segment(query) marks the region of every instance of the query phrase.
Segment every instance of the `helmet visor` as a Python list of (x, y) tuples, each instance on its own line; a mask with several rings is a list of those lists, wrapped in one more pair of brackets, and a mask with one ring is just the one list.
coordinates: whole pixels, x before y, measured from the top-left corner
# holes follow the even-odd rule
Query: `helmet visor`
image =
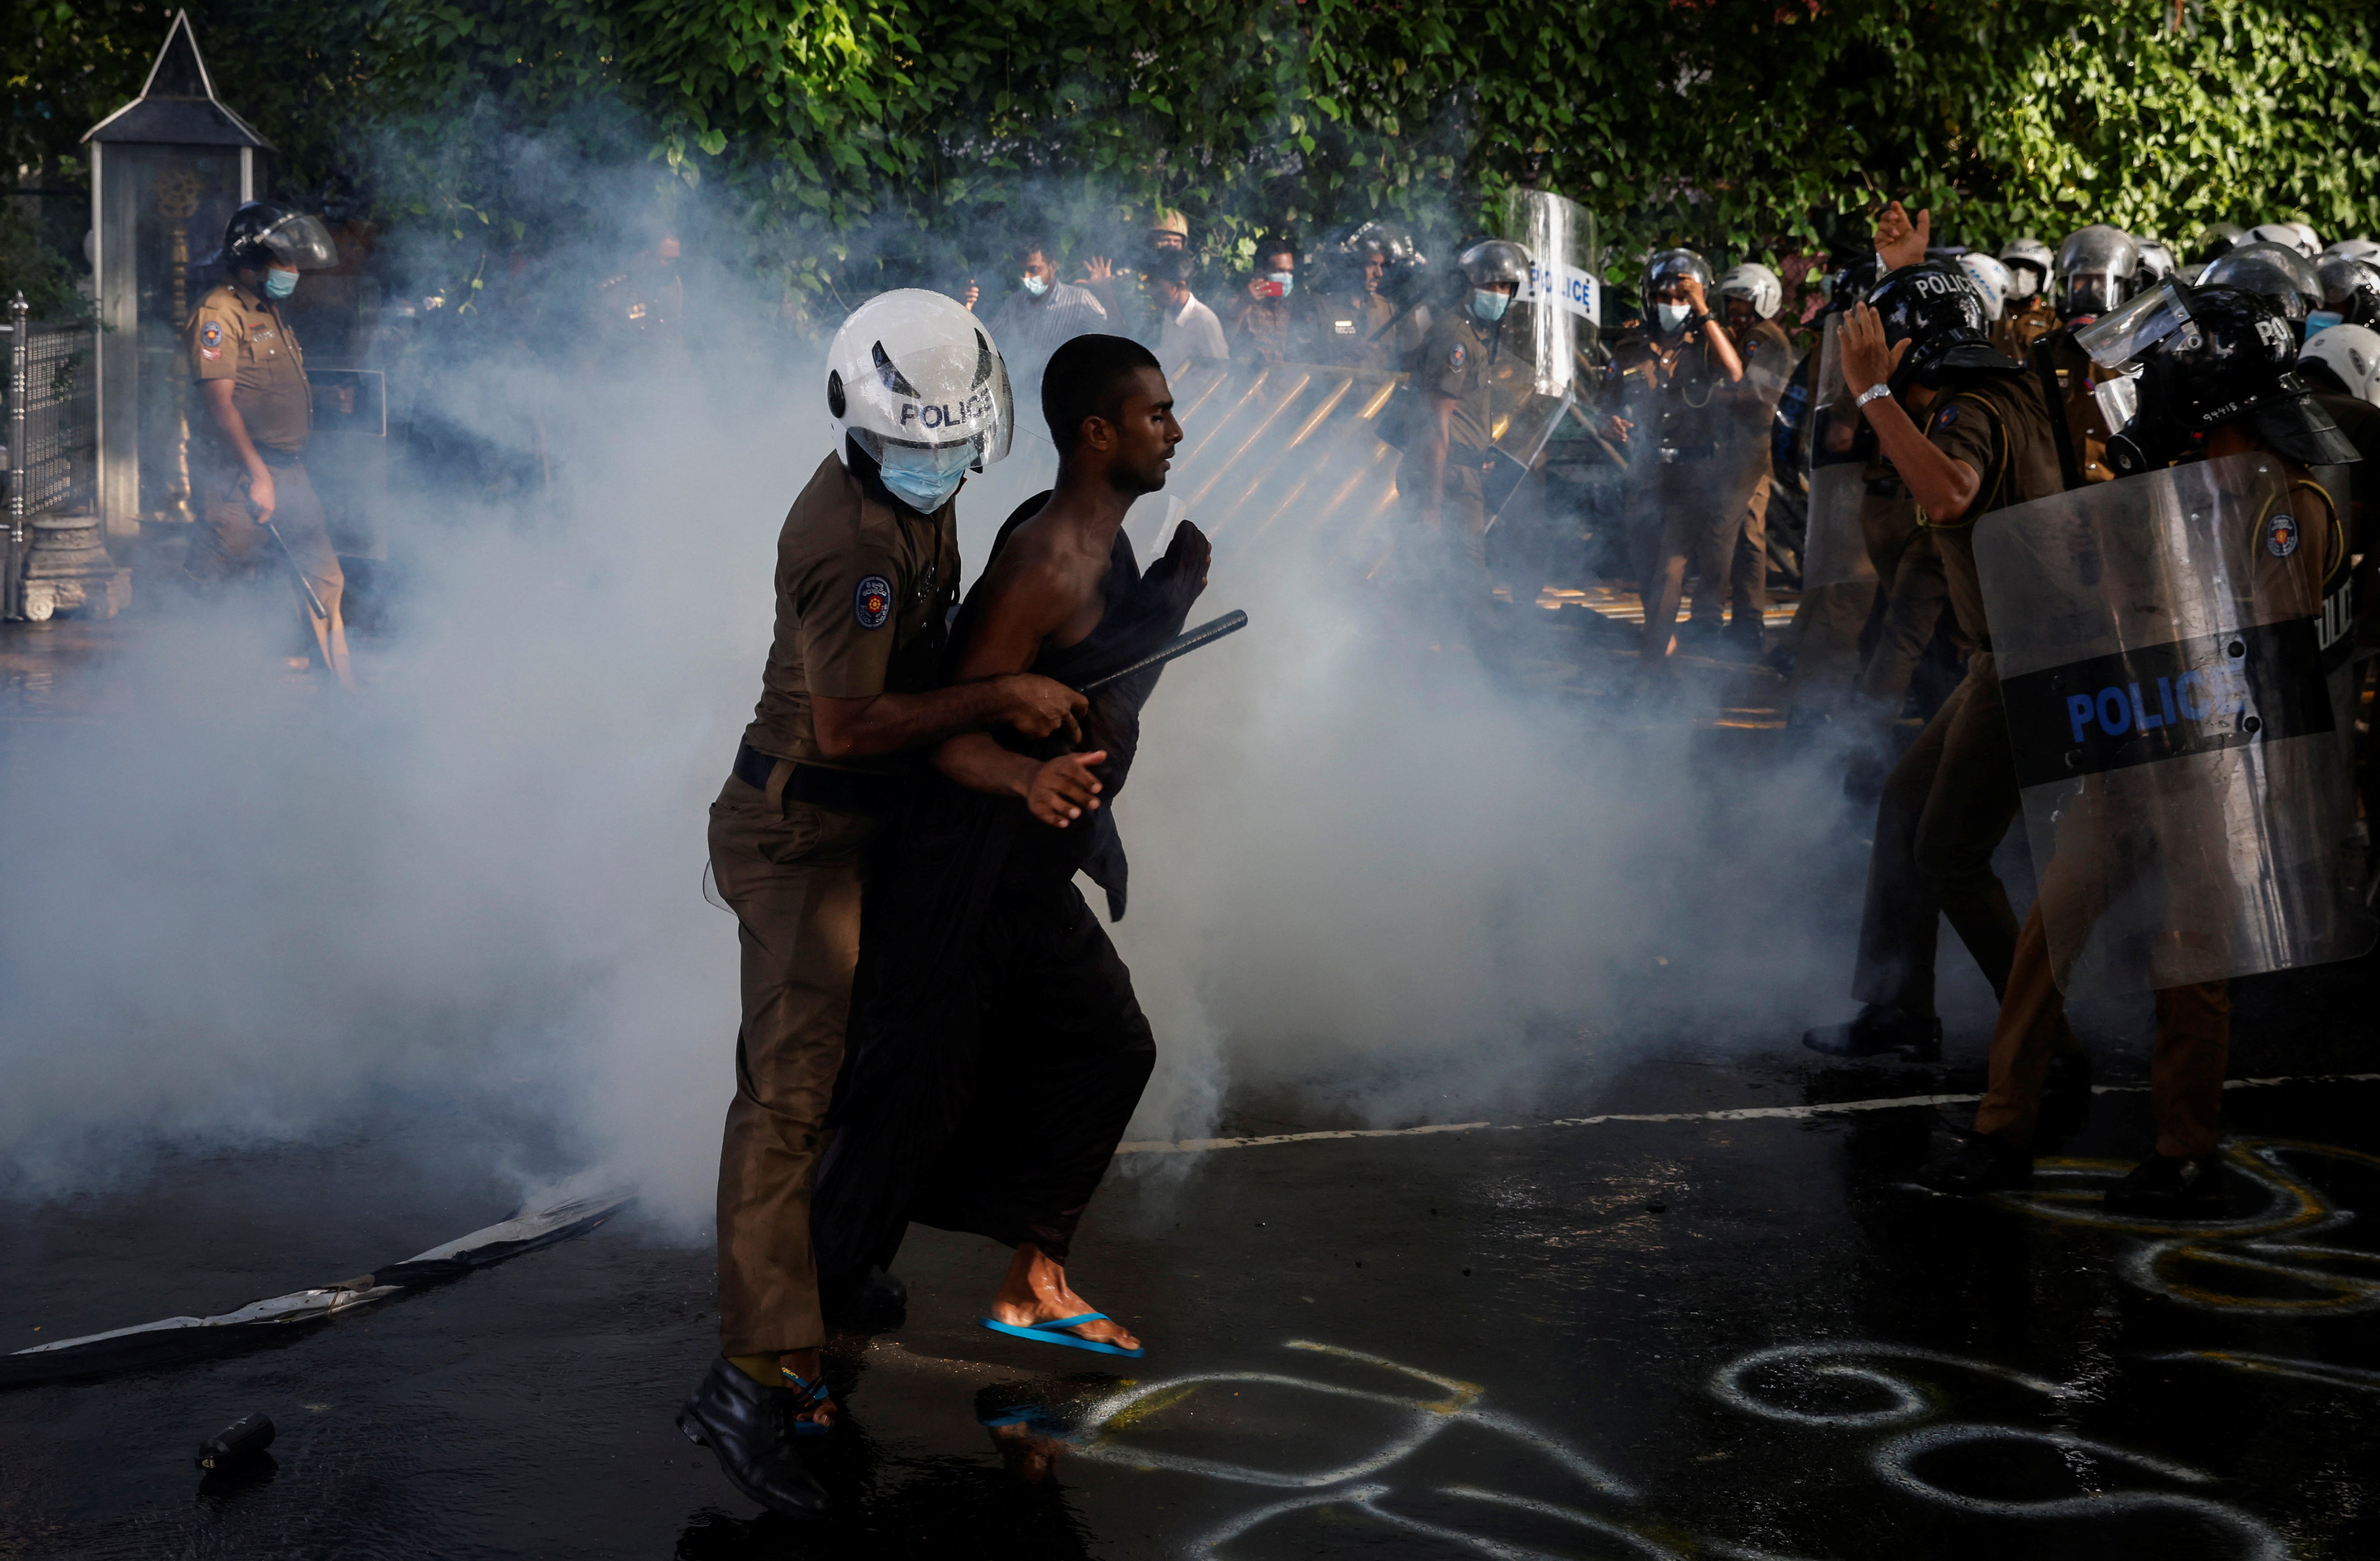
[(274, 267), (305, 271), (326, 269), (337, 263), (337, 249), (326, 226), (318, 216), (292, 213), (267, 230), (256, 240), (269, 251)]
[(2075, 333), (2073, 341), (2098, 367), (2120, 370), (2137, 363), (2151, 346), (2192, 324), (2192, 315), (2181, 291), (2169, 281), (2099, 317)]

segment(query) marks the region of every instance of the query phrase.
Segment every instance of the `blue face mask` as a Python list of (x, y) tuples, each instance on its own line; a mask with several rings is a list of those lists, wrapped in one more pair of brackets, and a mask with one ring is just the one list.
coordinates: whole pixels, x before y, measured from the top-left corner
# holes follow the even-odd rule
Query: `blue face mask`
[(275, 300), (285, 299), (295, 292), (298, 279), (298, 272), (269, 269), (265, 273), (263, 290), (266, 296)]
[(879, 466), (881, 479), (888, 490), (920, 514), (929, 514), (941, 509), (959, 489), (978, 457), (975, 445), (971, 442), (929, 449), (894, 445), (887, 446)]
[(1049, 283), (1035, 275), (1026, 275), (1021, 278), (1022, 286), (1029, 296), (1036, 298), (1045, 296), (1049, 291)]
[(1286, 298), (1293, 292), (1295, 281), (1294, 273), (1286, 272), (1269, 272), (1267, 279), (1279, 287), (1279, 296)]
[(1471, 309), (1475, 318), (1484, 322), (1495, 322), (1502, 320), (1510, 306), (1512, 296), (1500, 290), (1474, 289), (1471, 296)]
[(2319, 332), (2343, 323), (2343, 315), (2339, 312), (2325, 310), (2315, 310), (2308, 313), (2305, 321), (2305, 334), (2309, 337)]

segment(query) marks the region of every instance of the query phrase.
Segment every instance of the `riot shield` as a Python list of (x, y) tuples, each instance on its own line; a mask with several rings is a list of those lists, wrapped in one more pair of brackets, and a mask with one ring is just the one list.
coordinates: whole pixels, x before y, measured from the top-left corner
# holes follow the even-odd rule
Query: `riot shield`
[(1859, 521), (1864, 490), (1864, 456), (1828, 446), (1857, 431), (1859, 413), (1852, 407), (1841, 370), (1839, 335), (1842, 316), (1836, 314), (1826, 317), (1807, 420), (1811, 430), (1809, 496), (1804, 548), (1803, 591), (1877, 579)]
[(2095, 485), (1987, 515), (1973, 531), (2054, 973), (2070, 997), (2158, 988), (2355, 957), (2373, 944), (2375, 926), (2361, 901), (2362, 866), (2342, 833), (2352, 780), (2324, 677), (2320, 636), (2324, 581), (2343, 543), (2325, 501), (2271, 455), (2244, 454)]
[(1491, 388), (1493, 464), (1484, 475), (1486, 511), (1492, 526), (1525, 477), (1539, 466), (1547, 445), (1574, 403), (1582, 352), (1593, 344), (1597, 327), (1599, 287), (1594, 270), (1593, 218), (1562, 195), (1518, 188), (1508, 196), (1505, 229), (1528, 249), (1532, 261), (1529, 284), (1505, 324)]

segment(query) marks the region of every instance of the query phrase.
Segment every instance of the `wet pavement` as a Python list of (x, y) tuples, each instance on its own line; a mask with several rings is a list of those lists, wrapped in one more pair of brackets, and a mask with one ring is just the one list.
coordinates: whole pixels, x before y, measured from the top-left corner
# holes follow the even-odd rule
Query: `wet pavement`
[[(1786, 1048), (1714, 1059), (1682, 1039), (1659, 1060), (1566, 1101), (1572, 1119), (1127, 1156), (1096, 1204), (1074, 1268), (1081, 1288), (1151, 1343), (1130, 1363), (998, 1337), (971, 1325), (1004, 1256), (984, 1240), (915, 1231), (899, 1265), (914, 1293), (906, 1327), (836, 1346), (853, 1426), (818, 1455), (845, 1515), (814, 1530), (755, 1513), (671, 1424), (712, 1349), (709, 1254), (628, 1216), (580, 1238), (217, 1361), (0, 1393), (0, 1555), (30, 1556), (1216, 1556), (2344, 1557), (2379, 1555), (2380, 1248), (2380, 1082), (2259, 1083), (2229, 1094), (2230, 1207), (2203, 1230), (2107, 1221), (2086, 1196), (2146, 1148), (2138, 1035), (2104, 1048), (2103, 1090), (2032, 1196), (1961, 1204), (1906, 1182), (1938, 1107), (1864, 1104), (1974, 1087), (1977, 1036), (1944, 1068), (1830, 1069)], [(430, 1119), (321, 1147), (190, 1160), (69, 1203), (0, 1210), (0, 1340), (13, 1347), (317, 1284), (470, 1229), (505, 1213), (502, 1178), (438, 1149), (441, 1129)], [(2263, 1067), (2335, 1063), (2342, 1001), (2369, 989), (2362, 970), (2244, 995), (2242, 1057)], [(282, 1428), (269, 1467), (201, 1480), (190, 1456), (203, 1437), (260, 1409)]]

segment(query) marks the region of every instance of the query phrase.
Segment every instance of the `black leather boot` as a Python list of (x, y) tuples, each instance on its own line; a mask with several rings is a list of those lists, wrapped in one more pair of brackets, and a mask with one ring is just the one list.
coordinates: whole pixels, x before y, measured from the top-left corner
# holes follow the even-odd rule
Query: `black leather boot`
[(2104, 1194), (2104, 1205), (2111, 1211), (2149, 1216), (2188, 1219), (2219, 1217), (2223, 1212), (2220, 1154), (2211, 1151), (2195, 1156), (2175, 1157), (2155, 1153)]
[(1802, 1043), (1810, 1050), (1831, 1056), (1858, 1059), (1895, 1053), (1914, 1061), (1936, 1061), (1940, 1058), (1942, 1028), (1939, 1018), (1916, 1016), (1890, 1005), (1866, 1005), (1852, 1023), (1805, 1031)]
[(803, 1465), (795, 1448), (793, 1422), (801, 1407), (788, 1387), (762, 1386), (723, 1356), (716, 1359), (696, 1394), (681, 1408), (676, 1424), (690, 1440), (711, 1450), (729, 1481), (746, 1496), (778, 1513), (805, 1519), (824, 1517), (829, 1505), (826, 1492)]
[(1933, 1191), (1955, 1196), (1974, 1196), (1987, 1192), (2024, 1190), (2032, 1185), (2034, 1167), (2032, 1156), (1995, 1134), (1964, 1133), (1952, 1150), (1919, 1169), (1915, 1180)]

